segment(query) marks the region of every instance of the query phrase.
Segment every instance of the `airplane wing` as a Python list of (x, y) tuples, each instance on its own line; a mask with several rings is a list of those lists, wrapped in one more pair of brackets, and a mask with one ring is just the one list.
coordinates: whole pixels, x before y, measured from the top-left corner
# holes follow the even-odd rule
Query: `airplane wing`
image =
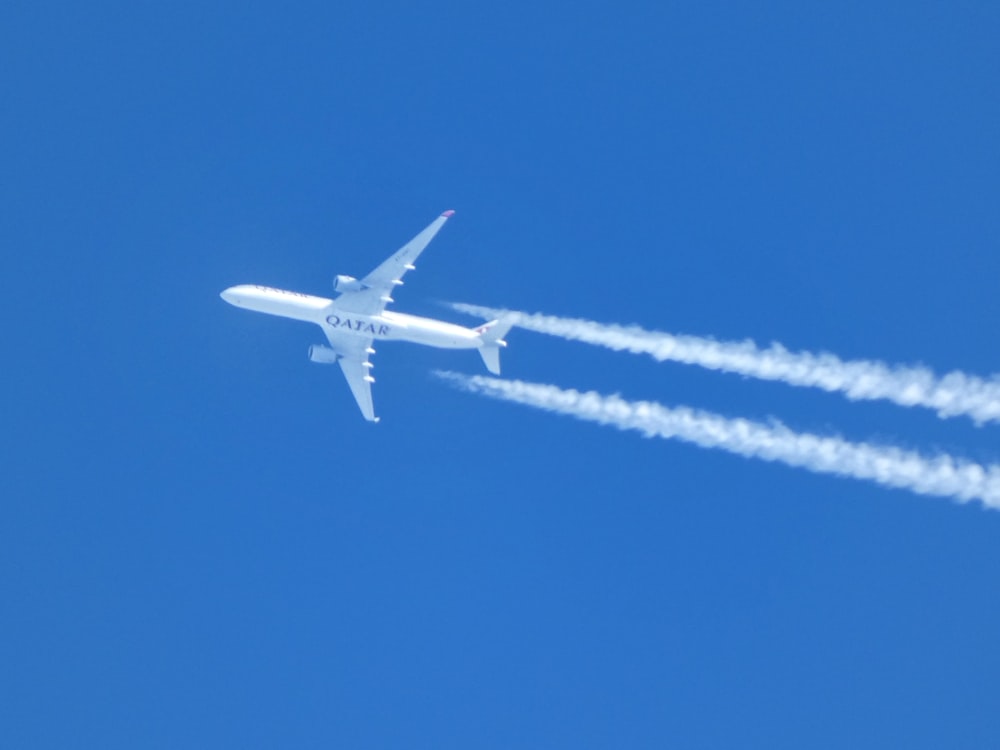
[(371, 346), (373, 339), (369, 337), (360, 337), (339, 331), (333, 327), (325, 324), (322, 327), (332, 348), (339, 356), (338, 362), (353, 395), (365, 419), (374, 422), (379, 421), (374, 412), (371, 384), (375, 380), (371, 375), (372, 366), (368, 359), (373, 350)]
[(444, 212), (421, 232), (360, 281), (366, 287), (362, 290), (346, 292), (336, 299), (338, 309), (348, 312), (372, 315), (380, 314), (391, 300), (391, 294), (395, 287), (402, 285), (402, 276), (409, 270), (413, 270), (415, 260), (455, 211), (449, 210)]

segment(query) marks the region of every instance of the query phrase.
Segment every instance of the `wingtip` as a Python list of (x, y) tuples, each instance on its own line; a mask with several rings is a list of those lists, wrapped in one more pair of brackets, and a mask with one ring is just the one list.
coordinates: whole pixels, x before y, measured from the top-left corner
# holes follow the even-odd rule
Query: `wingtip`
[(444, 217), (448, 218), (454, 215), (455, 211), (450, 209), (445, 211), (440, 216)]

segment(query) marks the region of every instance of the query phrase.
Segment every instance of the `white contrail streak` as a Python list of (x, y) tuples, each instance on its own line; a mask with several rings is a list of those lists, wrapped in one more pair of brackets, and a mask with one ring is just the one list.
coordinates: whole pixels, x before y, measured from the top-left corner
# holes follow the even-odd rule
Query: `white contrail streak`
[(816, 472), (869, 480), (888, 487), (906, 489), (919, 494), (947, 497), (960, 502), (978, 500), (987, 508), (1000, 509), (1000, 465), (993, 464), (984, 466), (943, 454), (930, 457), (892, 447), (850, 442), (841, 438), (794, 432), (780, 423), (764, 424), (743, 419), (733, 419), (684, 407), (669, 408), (653, 402), (630, 402), (616, 396), (562, 389), (552, 385), (439, 372), (439, 377), (464, 390), (626, 430), (635, 430), (649, 437), (673, 438), (708, 448), (717, 448), (743, 456), (778, 462)]
[(906, 407), (919, 406), (935, 410), (941, 418), (966, 415), (979, 424), (990, 421), (1000, 421), (1000, 379), (996, 376), (986, 379), (955, 371), (940, 377), (925, 367), (893, 366), (877, 361), (862, 360), (844, 361), (829, 353), (790, 352), (778, 343), (762, 350), (752, 341), (722, 342), (700, 337), (645, 330), (636, 326), (609, 325), (582, 319), (566, 318), (456, 303), (450, 306), (459, 311), (487, 318), (505, 317), (521, 328), (618, 350), (648, 354), (660, 361), (668, 360), (761, 379), (779, 381), (796, 386), (807, 386), (840, 393), (853, 400), (887, 400)]

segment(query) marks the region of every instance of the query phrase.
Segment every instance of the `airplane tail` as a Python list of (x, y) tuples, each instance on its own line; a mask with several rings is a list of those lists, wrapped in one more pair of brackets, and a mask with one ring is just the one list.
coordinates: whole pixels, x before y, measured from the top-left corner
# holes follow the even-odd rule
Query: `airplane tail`
[(489, 372), (496, 375), (500, 375), (499, 349), (507, 345), (502, 338), (513, 326), (513, 321), (495, 320), (475, 329), (480, 335), (482, 343), (478, 350)]

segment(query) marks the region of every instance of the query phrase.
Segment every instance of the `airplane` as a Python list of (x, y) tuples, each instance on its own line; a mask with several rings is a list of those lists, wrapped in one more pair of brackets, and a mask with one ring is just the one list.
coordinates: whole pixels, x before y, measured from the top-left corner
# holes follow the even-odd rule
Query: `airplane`
[(371, 390), (373, 365), (368, 359), (374, 352), (373, 341), (407, 341), (439, 348), (478, 350), (488, 370), (494, 374), (500, 374), (499, 349), (507, 345), (503, 338), (514, 324), (497, 319), (473, 329), (441, 321), (385, 310), (386, 306), (394, 301), (390, 295), (395, 288), (403, 284), (402, 278), (407, 271), (414, 270), (414, 262), (445, 223), (456, 212), (448, 210), (361, 280), (345, 275), (337, 275), (332, 285), (339, 296), (331, 299), (259, 285), (239, 285), (230, 287), (221, 292), (222, 299), (235, 306), (269, 314), (317, 324), (323, 329), (330, 346), (312, 345), (307, 353), (313, 362), (339, 365), (364, 418), (372, 423), (380, 420), (375, 416)]

